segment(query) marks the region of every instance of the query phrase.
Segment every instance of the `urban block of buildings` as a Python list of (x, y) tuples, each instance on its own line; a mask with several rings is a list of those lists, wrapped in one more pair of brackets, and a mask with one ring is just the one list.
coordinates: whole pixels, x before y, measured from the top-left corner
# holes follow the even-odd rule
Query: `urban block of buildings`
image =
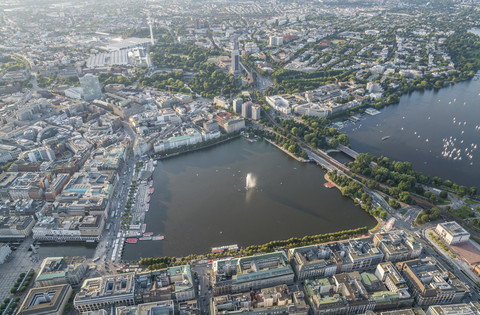
[(435, 231), (448, 245), (453, 245), (465, 242), (469, 240), (470, 234), (455, 221), (440, 223), (436, 226)]
[(212, 291), (214, 295), (220, 295), (243, 292), (255, 289), (283, 284), (292, 284), (294, 279), (294, 273), (284, 252), (276, 252), (261, 255), (244, 257), (235, 259), (225, 259), (215, 261), (212, 266), (212, 281), (213, 287)]
[(64, 284), (76, 285), (82, 282), (85, 276), (87, 269), (87, 260), (83, 257), (49, 257), (44, 259), (40, 267), (40, 269), (35, 280), (35, 285), (40, 287)]

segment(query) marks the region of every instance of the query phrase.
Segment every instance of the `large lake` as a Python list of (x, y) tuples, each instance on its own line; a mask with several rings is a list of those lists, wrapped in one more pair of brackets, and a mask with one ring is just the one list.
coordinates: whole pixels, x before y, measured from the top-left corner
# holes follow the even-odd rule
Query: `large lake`
[[(415, 170), (420, 171), (429, 176), (438, 176), (444, 179), (449, 179), (459, 184), (470, 186), (480, 186), (479, 178), (480, 174), (480, 80), (467, 81), (439, 90), (418, 91), (401, 97), (399, 104), (386, 107), (381, 110), (381, 114), (366, 119), (341, 130), (350, 137), (352, 148), (359, 152), (369, 152), (376, 155), (383, 155), (395, 160), (412, 161)], [(386, 140), (381, 139), (385, 136), (391, 136)]]
[[(153, 256), (180, 256), (195, 253), (209, 253), (212, 247), (233, 244), (244, 246), (293, 237), (325, 233), (365, 226), (373, 227), (377, 222), (350, 200), (341, 196), (339, 190), (325, 188), (324, 171), (313, 164), (300, 163), (285, 154), (267, 142), (261, 141), (252, 143), (240, 139), (208, 149), (183, 155), (159, 162), (154, 174), (154, 184), (155, 190), (152, 196), (150, 210), (146, 215), (147, 231), (165, 235), (165, 241), (140, 241), (136, 244), (126, 244), (123, 258), (127, 260)], [(256, 187), (245, 191), (246, 175), (250, 172), (256, 180)]]

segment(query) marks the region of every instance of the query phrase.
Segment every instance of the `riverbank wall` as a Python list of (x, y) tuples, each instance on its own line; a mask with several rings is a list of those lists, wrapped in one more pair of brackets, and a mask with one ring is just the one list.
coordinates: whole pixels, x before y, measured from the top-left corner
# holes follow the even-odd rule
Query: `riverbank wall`
[(278, 145), (274, 142), (268, 139), (264, 138), (265, 140), (279, 149), (293, 158), (302, 163), (306, 163), (311, 161), (307, 160), (306, 160), (302, 158), (296, 156), (292, 153), (282, 147)]

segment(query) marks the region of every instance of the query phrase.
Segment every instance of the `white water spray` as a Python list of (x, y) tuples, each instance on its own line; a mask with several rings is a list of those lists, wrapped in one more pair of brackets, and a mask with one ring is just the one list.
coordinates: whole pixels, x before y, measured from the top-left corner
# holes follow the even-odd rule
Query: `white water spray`
[(246, 177), (246, 184), (245, 189), (247, 190), (256, 186), (256, 179), (252, 173), (248, 173)]

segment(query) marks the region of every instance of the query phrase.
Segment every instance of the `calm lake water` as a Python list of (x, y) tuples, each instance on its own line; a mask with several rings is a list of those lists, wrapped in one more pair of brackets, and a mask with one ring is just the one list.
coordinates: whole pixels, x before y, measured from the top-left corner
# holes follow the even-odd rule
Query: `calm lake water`
[[(414, 169), (430, 176), (438, 176), (444, 179), (449, 179), (459, 184), (470, 186), (480, 186), (479, 178), (480, 172), (480, 80), (466, 81), (437, 91), (433, 90), (414, 92), (409, 95), (402, 96), (399, 104), (389, 106), (381, 110), (381, 114), (366, 119), (341, 130), (350, 136), (352, 148), (359, 152), (369, 152), (375, 155), (383, 155), (395, 160), (412, 161)], [(391, 137), (382, 141), (383, 136)]]
[[(272, 145), (263, 141), (252, 143), (239, 139), (212, 148), (184, 155), (159, 162), (154, 174), (154, 184), (155, 190), (152, 196), (150, 210), (146, 216), (147, 231), (165, 235), (165, 241), (140, 241), (136, 244), (126, 244), (123, 258), (129, 260), (141, 257), (160, 256), (179, 256), (194, 253), (209, 253), (212, 247), (234, 244), (244, 246), (293, 237), (332, 232), (364, 226), (374, 227), (376, 221), (350, 200), (341, 196), (338, 190), (324, 188), (324, 173), (317, 165), (300, 163), (280, 151)], [(245, 187), (247, 173), (252, 173), (257, 185), (247, 191)]]
[(57, 243), (41, 243), (37, 250), (38, 254), (41, 259), (48, 257), (71, 256), (84, 256), (88, 258), (92, 258), (95, 252), (96, 244), (76, 243)]

